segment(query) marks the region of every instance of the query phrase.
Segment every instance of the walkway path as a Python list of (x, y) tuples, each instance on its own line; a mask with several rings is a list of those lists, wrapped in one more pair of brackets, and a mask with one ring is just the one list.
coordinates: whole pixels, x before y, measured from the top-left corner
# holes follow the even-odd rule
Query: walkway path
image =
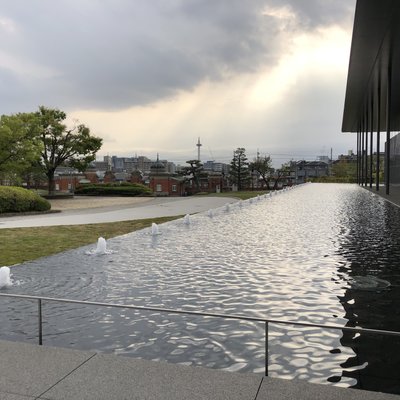
[(33, 345), (29, 344), (0, 341), (0, 400), (31, 400), (35, 399), (58, 400), (123, 400), (282, 400), (399, 400), (400, 396), (333, 387), (326, 385), (317, 385), (298, 380), (290, 381), (281, 379), (267, 378), (254, 374), (243, 374), (220, 371), (198, 367), (191, 367), (102, 354), (89, 351), (81, 351)]
[(153, 198), (145, 202), (138, 202), (134, 204), (118, 204), (116, 199), (116, 205), (109, 205), (100, 208), (97, 202), (95, 208), (75, 208), (57, 213), (34, 215), (15, 216), (0, 218), (0, 228), (11, 228), (41, 226), (68, 225), (88, 224), (142, 219), (189, 214), (205, 211), (222, 206), (227, 203), (231, 203), (239, 200), (227, 197), (197, 196), (192, 197), (166, 198)]

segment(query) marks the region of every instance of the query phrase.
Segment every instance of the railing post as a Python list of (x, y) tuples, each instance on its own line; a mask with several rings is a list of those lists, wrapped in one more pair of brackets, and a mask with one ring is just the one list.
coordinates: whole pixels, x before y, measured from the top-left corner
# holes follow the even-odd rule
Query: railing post
[(265, 321), (265, 376), (268, 376), (268, 355), (269, 351), (268, 344), (268, 329), (269, 331), (268, 321)]
[(42, 300), (40, 299), (38, 299), (38, 329), (39, 341), (39, 345), (42, 345), (42, 308)]

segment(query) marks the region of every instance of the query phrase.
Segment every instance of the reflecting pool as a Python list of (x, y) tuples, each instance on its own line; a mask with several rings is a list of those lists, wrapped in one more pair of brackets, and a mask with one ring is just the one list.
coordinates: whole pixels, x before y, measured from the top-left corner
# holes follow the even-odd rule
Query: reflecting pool
[[(400, 331), (400, 212), (397, 207), (355, 185), (307, 184), (292, 190), (243, 202), (159, 225), (157, 235), (149, 228), (106, 241), (108, 253), (96, 254), (96, 244), (17, 266), (11, 269), (14, 285), (2, 292), (199, 311)], [(124, 355), (241, 372), (264, 373), (264, 324), (167, 314), (106, 309), (88, 306), (44, 303), (44, 344), (83, 349), (95, 349)], [(269, 335), (269, 373), (273, 377), (305, 379), (313, 382), (399, 393), (400, 343), (393, 338), (354, 334), (311, 328), (271, 325)], [(1, 318), (0, 339), (37, 342), (36, 302), (0, 299)]]

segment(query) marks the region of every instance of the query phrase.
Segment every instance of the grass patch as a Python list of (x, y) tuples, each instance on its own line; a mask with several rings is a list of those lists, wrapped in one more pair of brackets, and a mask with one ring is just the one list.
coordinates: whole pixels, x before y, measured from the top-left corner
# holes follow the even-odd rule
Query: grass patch
[(209, 196), (218, 197), (230, 197), (237, 198), (242, 200), (246, 200), (250, 198), (255, 197), (258, 195), (262, 195), (269, 192), (270, 191), (263, 190), (265, 191), (245, 191), (229, 192), (213, 193), (209, 194)]
[(56, 254), (61, 252), (97, 242), (98, 237), (102, 236), (107, 239), (151, 226), (153, 222), (159, 224), (182, 217), (182, 216), (154, 218), (149, 219), (95, 224), (54, 226), (4, 229), (0, 229), (0, 241), (2, 244), (2, 250), (0, 254), (0, 266), (12, 265), (46, 256)]

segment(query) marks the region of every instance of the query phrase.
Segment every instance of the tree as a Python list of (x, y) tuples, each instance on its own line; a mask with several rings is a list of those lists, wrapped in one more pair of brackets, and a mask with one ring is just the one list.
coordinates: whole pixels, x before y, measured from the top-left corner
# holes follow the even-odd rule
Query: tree
[(265, 156), (263, 157), (258, 157), (253, 160), (254, 161), (249, 164), (249, 168), (253, 171), (256, 171), (264, 182), (267, 187), (269, 186), (270, 178), (271, 180), (271, 175), (274, 169), (272, 167), (272, 160), (270, 156)]
[(279, 181), (285, 178), (286, 178), (290, 177), (291, 173), (291, 162), (287, 162), (287, 163), (282, 164), (280, 169), (277, 169), (275, 172), (275, 180), (273, 188), (273, 190), (277, 190)]
[(203, 173), (203, 165), (199, 160), (195, 159), (191, 160), (186, 161), (186, 163), (190, 165), (189, 166), (185, 166), (182, 171), (182, 174), (189, 177), (189, 180), (191, 180), (195, 183), (197, 191), (200, 191), (200, 177)]
[(230, 166), (230, 178), (233, 183), (237, 185), (238, 190), (242, 190), (249, 181), (250, 180), (249, 165), (245, 152), (245, 148), (237, 148), (234, 152), (232, 160)]
[(96, 152), (101, 148), (102, 142), (102, 138), (91, 136), (89, 128), (82, 124), (76, 125), (69, 129), (63, 122), (66, 118), (66, 113), (57, 109), (51, 109), (41, 106), (35, 114), (38, 121), (39, 131), (39, 138), (42, 144), (40, 164), (48, 180), (49, 193), (54, 192), (55, 186), (54, 176), (57, 167), (64, 165), (72, 167), (80, 171), (85, 170), (89, 163), (95, 160)]
[(9, 116), (3, 115), (0, 119), (0, 173), (3, 177), (14, 181), (19, 179), (21, 175), (35, 163), (40, 156), (41, 145), (37, 137), (38, 127), (34, 113), (21, 113)]
[[(342, 161), (338, 161), (333, 163), (332, 168), (332, 172), (333, 176), (337, 179), (339, 178), (340, 181), (353, 183), (356, 182), (357, 166), (356, 162), (347, 162), (343, 160)], [(373, 167), (375, 167), (375, 163), (373, 163)]]

